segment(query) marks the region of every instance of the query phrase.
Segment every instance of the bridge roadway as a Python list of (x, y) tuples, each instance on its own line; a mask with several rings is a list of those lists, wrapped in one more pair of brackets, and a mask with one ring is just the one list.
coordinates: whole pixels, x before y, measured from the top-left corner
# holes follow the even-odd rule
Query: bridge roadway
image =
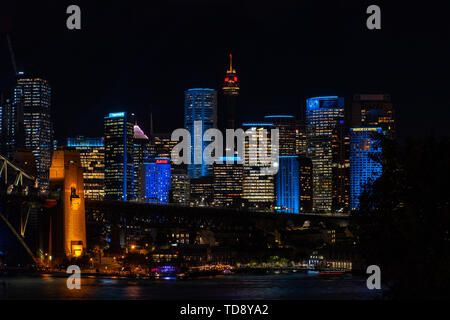
[(348, 225), (349, 216), (341, 214), (299, 214), (264, 212), (259, 212), (221, 208), (199, 207), (193, 207), (174, 205), (162, 205), (134, 202), (110, 201), (102, 201), (86, 200), (86, 213), (88, 216), (88, 220), (111, 221), (126, 223), (132, 225), (139, 222), (144, 222), (147, 227), (198, 227), (203, 228), (206, 226), (226, 226), (235, 225), (247, 226), (264, 224), (268, 226), (279, 227), (302, 226), (306, 220), (315, 225), (322, 222), (327, 226), (331, 225), (338, 226), (344, 226)]

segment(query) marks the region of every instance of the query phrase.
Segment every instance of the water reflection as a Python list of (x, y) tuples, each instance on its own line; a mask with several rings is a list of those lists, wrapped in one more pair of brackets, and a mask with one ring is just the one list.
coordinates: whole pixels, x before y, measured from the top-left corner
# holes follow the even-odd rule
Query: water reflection
[(152, 280), (144, 279), (134, 280), (119, 278), (112, 279), (106, 278), (85, 277), (81, 279), (81, 290), (69, 290), (66, 285), (67, 277), (56, 277), (51, 275), (12, 277), (0, 278), (0, 299), (115, 299), (125, 300), (130, 299), (245, 299), (374, 299), (381, 296), (381, 291), (367, 290), (364, 278), (351, 276), (332, 278), (322, 278), (316, 275), (299, 273), (284, 275), (233, 275), (220, 277), (189, 280)]

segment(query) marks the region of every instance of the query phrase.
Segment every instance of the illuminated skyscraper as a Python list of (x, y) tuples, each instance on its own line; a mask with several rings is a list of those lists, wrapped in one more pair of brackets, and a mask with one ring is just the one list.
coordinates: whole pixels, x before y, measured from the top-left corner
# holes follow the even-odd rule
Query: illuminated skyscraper
[(145, 185), (139, 182), (139, 178), (143, 169), (142, 163), (143, 164), (148, 161), (149, 157), (149, 138), (145, 134), (141, 128), (136, 124), (134, 127), (134, 134), (133, 138), (134, 142), (134, 153), (133, 157), (134, 163), (134, 170), (135, 192), (134, 190), (136, 200), (145, 200)]
[(214, 180), (212, 176), (205, 176), (200, 178), (190, 179), (190, 206), (199, 206), (203, 207), (207, 206), (211, 206), (214, 200)]
[(178, 141), (171, 141), (171, 133), (155, 133), (150, 135), (150, 143), (149, 148), (151, 157), (156, 157), (171, 158), (171, 152), (174, 146), (178, 144)]
[(351, 128), (350, 131), (351, 136), (350, 169), (350, 206), (352, 210), (359, 208), (359, 197), (364, 188), (365, 185), (371, 180), (377, 179), (382, 173), (382, 165), (372, 157), (382, 152), (380, 144), (376, 140), (376, 135), (382, 133), (383, 129), (380, 127), (365, 127), (363, 128)]
[(189, 204), (190, 196), (190, 181), (189, 177), (185, 171), (174, 169), (171, 178), (171, 197), (170, 202), (176, 204), (187, 205)]
[[(210, 175), (212, 170), (211, 165), (204, 164), (203, 153), (203, 149), (210, 143), (203, 140), (203, 135), (206, 130), (217, 127), (217, 94), (215, 90), (211, 89), (198, 88), (196, 89), (188, 89), (185, 93), (185, 118), (184, 127), (190, 132), (191, 138), (191, 164), (188, 165), (188, 173), (191, 178), (197, 178)], [(201, 124), (201, 130), (194, 132), (194, 125), (198, 120)], [(201, 163), (195, 163), (194, 159), (196, 153), (201, 155)]]
[(128, 114), (124, 112), (110, 113), (104, 120), (105, 148), (105, 199), (112, 200), (120, 200), (125, 201), (135, 199), (134, 153), (134, 133), (135, 117), (133, 113)]
[(297, 120), (296, 123), (296, 154), (299, 155), (306, 156), (307, 152), (307, 143), (306, 134), (305, 121), (303, 120)]
[(222, 157), (221, 160), (223, 163), (213, 163), (214, 189), (214, 205), (220, 207), (229, 207), (238, 208), (242, 206), (242, 196), (243, 168), (243, 164), (233, 163), (226, 163), (231, 161), (238, 161), (239, 157), (233, 157), (230, 159), (226, 157)]
[(349, 130), (344, 120), (339, 120), (333, 130), (332, 137), (332, 188), (333, 192), (332, 211), (335, 212), (348, 212), (349, 208), (349, 200), (350, 186), (349, 182), (350, 166), (350, 143)]
[(46, 80), (39, 78), (31, 78), (23, 77), (18, 79), (16, 87), (14, 89), (14, 98), (13, 103), (16, 111), (23, 108), (23, 115), (25, 148), (31, 150), (35, 156), (39, 182), (39, 187), (40, 191), (46, 193), (49, 185), (49, 171), (53, 146), (52, 127), (50, 116), (51, 94), (50, 86)]
[(333, 193), (332, 189), (333, 183), (333, 141), (332, 136), (337, 124), (344, 119), (344, 99), (336, 96), (330, 96), (326, 97), (318, 97), (306, 99), (306, 122), (307, 144), (307, 156), (311, 158), (313, 167), (313, 212), (328, 213), (332, 211), (332, 205)]
[(353, 97), (351, 117), (351, 127), (381, 127), (384, 134), (391, 137), (395, 138), (395, 115), (393, 106), (391, 100), (391, 96), (388, 94), (355, 94)]
[(80, 154), (81, 164), (84, 169), (83, 175), (84, 183), (84, 195), (86, 199), (97, 200), (103, 200), (105, 193), (105, 187), (104, 183), (105, 173), (105, 157), (104, 138), (88, 138), (79, 136), (77, 137), (67, 139), (67, 147), (75, 148)]
[[(256, 137), (258, 142), (253, 146), (252, 143), (249, 139), (246, 139), (245, 144), (245, 155), (243, 171), (243, 196), (244, 204), (250, 209), (267, 211), (271, 211), (275, 204), (275, 182), (274, 175), (266, 174), (261, 174), (261, 170), (271, 165), (260, 162), (260, 156), (256, 164), (251, 164), (249, 154), (251, 147), (255, 149), (259, 148), (259, 144), (265, 141), (267, 145), (267, 155), (271, 154), (271, 141), (270, 130), (274, 128), (273, 123), (269, 122), (265, 123), (244, 123), (242, 124), (244, 131), (253, 128), (256, 130)], [(267, 135), (263, 134), (265, 128)]]
[(296, 121), (294, 116), (290, 115), (269, 115), (264, 117), (266, 120), (271, 122), (279, 131), (279, 155), (282, 156), (287, 155), (291, 156), (296, 154)]
[(298, 214), (300, 211), (300, 177), (298, 156), (294, 155), (290, 156), (284, 155), (279, 155), (279, 167), (275, 178), (276, 182), (276, 207), (278, 212), (294, 213)]
[(265, 117), (265, 119), (272, 122), (275, 128), (279, 130), (279, 154), (278, 171), (275, 177), (275, 183), (276, 205), (278, 211), (290, 213), (299, 213), (299, 198), (300, 194), (299, 175), (299, 165), (296, 153), (296, 121), (294, 116), (290, 115), (270, 115)]
[(171, 168), (170, 159), (166, 158), (156, 158), (151, 162), (147, 162), (141, 165), (145, 169), (141, 171), (141, 176), (144, 180), (145, 192), (145, 201), (148, 202), (158, 204), (167, 204), (169, 201), (169, 194), (171, 183)]
[(236, 71), (233, 67), (232, 62), (232, 54), (229, 55), (230, 61), (229, 68), (227, 69), (222, 88), (222, 93), (220, 102), (218, 108), (219, 112), (218, 116), (219, 128), (225, 136), (226, 129), (236, 129), (236, 111), (237, 99), (239, 94), (240, 88), (238, 79)]
[(299, 163), (300, 197), (300, 213), (312, 213), (312, 193), (313, 185), (312, 180), (313, 182), (312, 175), (312, 163), (311, 159), (300, 155), (298, 158)]
[(3, 97), (3, 94), (0, 98), (0, 153), (10, 159), (14, 156), (17, 148), (17, 139), (16, 135), (18, 126), (17, 119), (17, 113), (16, 107), (11, 100)]

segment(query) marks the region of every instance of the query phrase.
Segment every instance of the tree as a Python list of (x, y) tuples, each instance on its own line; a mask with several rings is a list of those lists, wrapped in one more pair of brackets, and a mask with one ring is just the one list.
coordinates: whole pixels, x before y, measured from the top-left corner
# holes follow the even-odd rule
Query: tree
[(450, 218), (450, 141), (446, 138), (436, 139), (432, 137), (421, 140), (409, 140), (401, 147), (388, 138), (379, 138), (383, 151), (380, 160), (383, 165), (383, 174), (376, 180), (368, 184), (361, 196), (359, 210), (353, 213), (351, 219), (357, 238), (361, 256), (368, 265), (375, 264), (381, 267), (382, 280), (389, 286), (388, 294), (393, 298), (431, 298), (450, 297), (450, 242), (449, 238)]

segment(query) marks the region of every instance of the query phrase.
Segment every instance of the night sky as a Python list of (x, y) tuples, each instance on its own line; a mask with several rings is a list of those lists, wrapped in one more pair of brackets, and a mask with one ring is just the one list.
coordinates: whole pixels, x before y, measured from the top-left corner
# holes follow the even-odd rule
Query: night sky
[[(450, 29), (448, 10), (439, 3), (424, 2), (420, 7), (410, 2), (382, 3), (378, 1), (306, 1), (302, 0), (265, 2), (260, 1), (244, 2), (214, 0), (89, 2), (71, 1), (37, 1), (32, 2), (12, 1), (8, 4), (0, 4), (1, 35), (0, 40), (0, 89), (4, 92), (13, 85), (14, 75), (4, 32), (10, 32), (18, 67), (26, 73), (39, 74), (49, 80), (53, 91), (52, 116), (59, 145), (65, 143), (65, 137), (78, 135), (102, 136), (103, 118), (108, 112), (127, 111), (136, 113), (140, 125), (148, 131), (150, 113), (154, 114), (155, 132), (167, 132), (183, 126), (184, 92), (187, 88), (206, 87), (219, 89), (228, 63), (228, 54), (232, 52), (241, 85), (239, 109), (242, 120), (258, 120), (267, 114), (300, 114), (307, 97), (322, 95), (338, 95), (350, 99), (353, 93), (391, 93), (397, 115), (398, 133), (401, 138), (424, 136), (432, 132), (436, 135), (450, 135), (449, 89)], [(82, 13), (82, 31), (74, 31), (66, 29), (66, 7), (71, 4), (80, 5)], [(366, 29), (366, 7), (371, 4), (379, 4), (382, 11), (382, 30)]]

